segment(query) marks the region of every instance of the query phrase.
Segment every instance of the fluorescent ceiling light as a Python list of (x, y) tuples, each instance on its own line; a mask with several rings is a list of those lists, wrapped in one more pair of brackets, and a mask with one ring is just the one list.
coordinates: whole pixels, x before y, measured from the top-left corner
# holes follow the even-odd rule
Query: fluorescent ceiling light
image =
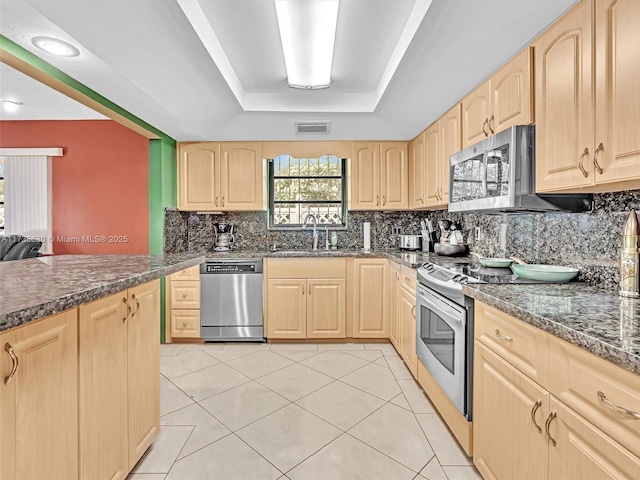
[(287, 80), (290, 87), (307, 89), (328, 88), (331, 82), (331, 71), (336, 30), (339, 0), (275, 0), (276, 10), (287, 74)]
[(74, 57), (79, 55), (80, 51), (74, 46), (61, 40), (49, 37), (41, 36), (33, 38), (31, 41), (36, 47), (44, 51), (53, 55), (67, 57)]
[(18, 101), (14, 100), (2, 99), (4, 100), (1, 100), (2, 105), (5, 111), (10, 112), (14, 112), (18, 110), (21, 105), (23, 105), (23, 102)]

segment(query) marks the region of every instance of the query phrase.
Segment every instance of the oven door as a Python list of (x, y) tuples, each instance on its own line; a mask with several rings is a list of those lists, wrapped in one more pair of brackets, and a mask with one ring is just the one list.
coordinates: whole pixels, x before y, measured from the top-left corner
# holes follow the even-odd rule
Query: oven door
[(417, 301), (417, 342), (416, 349), (418, 357), (433, 376), (444, 391), (462, 414), (466, 416), (468, 412), (467, 397), (466, 358), (467, 340), (466, 336), (467, 310), (463, 307), (449, 300), (437, 293), (418, 284), (416, 297)]

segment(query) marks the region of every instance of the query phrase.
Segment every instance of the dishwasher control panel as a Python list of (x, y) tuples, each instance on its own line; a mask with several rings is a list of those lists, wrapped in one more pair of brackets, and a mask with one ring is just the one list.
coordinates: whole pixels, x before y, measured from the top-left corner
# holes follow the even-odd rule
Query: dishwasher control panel
[(252, 264), (229, 265), (221, 264), (206, 264), (206, 273), (254, 273), (256, 270), (256, 265)]

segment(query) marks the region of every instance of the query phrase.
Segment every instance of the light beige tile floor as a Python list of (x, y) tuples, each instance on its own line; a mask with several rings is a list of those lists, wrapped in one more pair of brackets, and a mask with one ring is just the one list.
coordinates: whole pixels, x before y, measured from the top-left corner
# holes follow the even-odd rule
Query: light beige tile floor
[(128, 480), (260, 480), (264, 479), (319, 480), (364, 479), (453, 480), (481, 480), (470, 460), (455, 441), (427, 398), (408, 372), (392, 346), (388, 344), (258, 344), (173, 345), (162, 345), (161, 434), (131, 474)]

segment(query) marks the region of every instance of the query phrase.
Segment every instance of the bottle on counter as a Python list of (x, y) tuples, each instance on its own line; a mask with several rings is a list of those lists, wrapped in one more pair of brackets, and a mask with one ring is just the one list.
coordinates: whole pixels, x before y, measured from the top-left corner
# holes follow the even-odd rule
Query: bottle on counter
[(640, 258), (638, 246), (638, 221), (635, 210), (632, 210), (626, 222), (623, 235), (623, 242), (620, 261), (620, 295), (624, 297), (640, 298)]

